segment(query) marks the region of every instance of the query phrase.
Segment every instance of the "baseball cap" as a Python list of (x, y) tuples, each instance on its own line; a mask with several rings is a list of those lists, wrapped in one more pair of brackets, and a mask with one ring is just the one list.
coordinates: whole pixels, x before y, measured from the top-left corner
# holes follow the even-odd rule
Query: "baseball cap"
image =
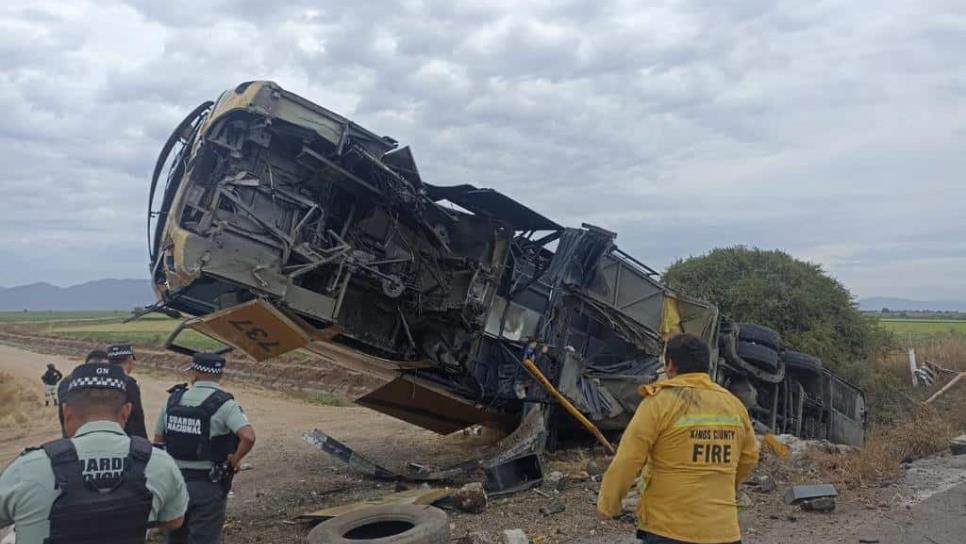
[(117, 344), (107, 347), (107, 357), (110, 363), (119, 363), (130, 357), (131, 358), (135, 358), (133, 347), (131, 344)]
[(67, 388), (68, 392), (79, 390), (100, 389), (106, 389), (122, 391), (126, 391), (126, 375), (120, 367), (105, 363), (90, 363), (76, 367), (70, 376)]

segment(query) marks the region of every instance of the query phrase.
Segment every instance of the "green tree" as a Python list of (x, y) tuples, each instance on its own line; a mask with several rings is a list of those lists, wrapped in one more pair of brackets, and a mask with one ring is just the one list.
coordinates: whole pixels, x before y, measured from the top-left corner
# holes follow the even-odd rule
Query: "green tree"
[(861, 369), (857, 362), (866, 360), (888, 341), (874, 322), (859, 312), (849, 291), (839, 282), (824, 272), (820, 266), (796, 259), (781, 251), (770, 251), (737, 246), (717, 249), (703, 255), (680, 260), (671, 265), (664, 274), (664, 280), (672, 289), (713, 302), (718, 306), (723, 319), (754, 322), (776, 329), (780, 332), (789, 348), (813, 354), (823, 359), (832, 370), (845, 371), (850, 378), (858, 379)]

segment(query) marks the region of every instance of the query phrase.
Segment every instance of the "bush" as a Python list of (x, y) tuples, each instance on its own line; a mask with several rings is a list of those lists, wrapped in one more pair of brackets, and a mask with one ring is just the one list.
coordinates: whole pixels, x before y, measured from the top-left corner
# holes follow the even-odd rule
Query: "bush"
[(664, 280), (672, 289), (716, 303), (724, 319), (755, 322), (779, 330), (789, 348), (819, 356), (831, 370), (841, 373), (846, 379), (860, 381), (868, 369), (862, 363), (891, 343), (890, 334), (881, 330), (873, 319), (863, 316), (856, 308), (850, 293), (843, 285), (823, 271), (820, 266), (796, 259), (781, 251), (768, 251), (738, 246), (713, 250), (707, 254), (677, 261), (664, 273)]
[[(0, 429), (4, 430), (15, 429), (24, 430), (30, 427), (29, 423), (41, 400), (40, 396), (35, 389), (24, 381), (17, 378), (12, 374), (7, 372), (0, 372), (0, 404), (3, 408), (0, 412)], [(23, 435), (19, 431), (16, 437)]]

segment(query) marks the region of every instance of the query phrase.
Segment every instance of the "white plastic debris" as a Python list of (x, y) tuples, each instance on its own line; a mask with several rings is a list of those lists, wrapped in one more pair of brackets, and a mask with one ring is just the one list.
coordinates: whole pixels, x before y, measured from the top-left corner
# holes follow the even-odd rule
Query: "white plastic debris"
[(503, 531), (503, 544), (529, 544), (530, 541), (526, 534), (520, 529), (509, 529)]

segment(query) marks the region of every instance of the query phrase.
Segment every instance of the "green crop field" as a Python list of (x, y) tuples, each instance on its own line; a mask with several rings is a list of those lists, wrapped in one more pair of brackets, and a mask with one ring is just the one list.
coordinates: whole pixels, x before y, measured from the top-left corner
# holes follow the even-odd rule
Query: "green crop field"
[(880, 326), (901, 336), (910, 337), (923, 337), (950, 334), (959, 334), (966, 335), (966, 320), (912, 319), (879, 319)]
[(128, 313), (120, 310), (114, 311), (18, 311), (0, 312), (0, 323), (26, 323), (80, 321), (122, 319), (127, 317)]
[[(119, 320), (112, 322), (99, 322), (83, 323), (73, 322), (60, 324), (52, 323), (49, 332), (55, 335), (87, 339), (106, 343), (123, 342), (160, 347), (180, 321), (161, 315), (152, 314), (129, 323), (123, 323)], [(220, 343), (192, 330), (186, 330), (179, 337), (177, 343), (191, 348), (203, 350), (217, 349), (223, 346)]]
[[(179, 321), (160, 314), (150, 314), (130, 323), (122, 323), (131, 314), (121, 311), (91, 311), (87, 312), (0, 312), (0, 323), (22, 324), (42, 333), (56, 336), (89, 340), (106, 344), (126, 342), (142, 346), (161, 347), (173, 329), (178, 325)], [(186, 330), (179, 336), (178, 343), (187, 347), (200, 350), (211, 350), (223, 347), (220, 343), (192, 330)]]

